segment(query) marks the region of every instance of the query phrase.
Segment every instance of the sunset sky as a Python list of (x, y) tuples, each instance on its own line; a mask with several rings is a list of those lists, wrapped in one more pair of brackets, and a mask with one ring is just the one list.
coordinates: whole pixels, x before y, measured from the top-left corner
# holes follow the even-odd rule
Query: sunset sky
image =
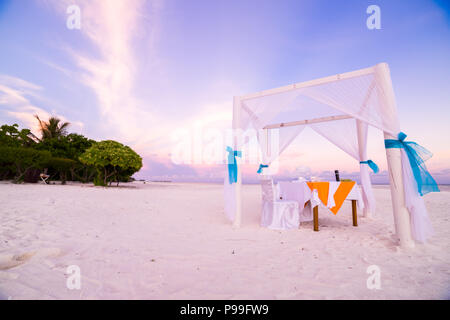
[[(137, 178), (192, 181), (218, 181), (224, 178), (225, 167), (199, 163), (177, 165), (170, 159), (177, 133), (194, 136), (196, 131), (209, 128), (224, 130), (231, 127), (233, 97), (262, 90), (372, 66), (380, 62), (387, 62), (390, 67), (402, 130), (408, 134), (408, 139), (417, 142), (435, 154), (426, 164), (439, 183), (450, 183), (450, 6), (448, 1), (417, 0), (375, 1), (351, 0), (302, 0), (282, 1), (248, 0), (206, 1), (161, 0), (153, 1), (129, 0), (124, 1), (64, 0), (0, 0), (0, 122), (36, 129), (35, 113), (43, 119), (53, 114), (71, 123), (70, 130), (97, 140), (113, 139), (129, 145), (144, 158), (144, 168), (137, 174)], [(311, 131), (304, 131), (280, 158), (282, 176), (294, 176), (302, 170), (325, 176), (335, 169), (340, 169), (344, 176), (352, 177), (360, 166), (356, 161)], [(373, 178), (375, 182), (386, 182), (386, 164), (382, 134), (371, 129), (369, 139), (369, 157), (379, 164), (382, 172)], [(381, 8), (381, 30), (368, 30), (366, 9), (373, 3)], [(68, 7), (74, 4), (81, 8), (81, 29), (69, 29), (66, 25)], [(255, 177), (256, 165), (244, 167), (248, 181)]]

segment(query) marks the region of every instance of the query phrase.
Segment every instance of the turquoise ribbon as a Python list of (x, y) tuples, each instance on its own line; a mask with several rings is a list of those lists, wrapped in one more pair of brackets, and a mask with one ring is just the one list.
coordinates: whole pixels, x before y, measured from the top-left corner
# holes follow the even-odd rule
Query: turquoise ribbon
[(401, 132), (398, 135), (398, 140), (390, 139), (385, 139), (385, 148), (403, 148), (407, 154), (411, 167), (413, 174), (417, 184), (419, 194), (422, 196), (430, 192), (439, 192), (438, 186), (436, 182), (428, 171), (426, 167), (424, 162), (429, 159), (433, 154), (421, 146), (414, 142), (406, 142), (404, 141), (407, 136), (405, 133)]
[(259, 168), (257, 171), (258, 174), (261, 174), (262, 173), (262, 169), (264, 168), (268, 168), (270, 166), (262, 164), (261, 164), (260, 163)]
[(366, 160), (368, 161), (360, 161), (360, 164), (368, 164), (368, 166), (372, 169), (375, 174), (379, 172), (379, 168), (376, 164), (376, 163), (371, 160)]
[(236, 157), (242, 157), (242, 152), (240, 151), (235, 151), (230, 147), (228, 145), (226, 149), (229, 154), (228, 155), (228, 165), (229, 183), (232, 184), (237, 182), (237, 178), (238, 168), (236, 160)]

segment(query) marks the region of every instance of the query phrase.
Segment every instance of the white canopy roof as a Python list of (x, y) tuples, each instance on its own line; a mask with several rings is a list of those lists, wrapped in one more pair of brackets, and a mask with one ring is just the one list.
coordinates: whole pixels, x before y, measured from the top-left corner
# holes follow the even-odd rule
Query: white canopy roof
[(383, 63), (373, 67), (310, 81), (303, 82), (251, 94), (239, 97), (240, 106), (242, 110), (239, 120), (235, 119), (234, 128), (246, 129), (250, 127), (257, 129), (287, 126), (298, 121), (308, 123), (314, 123), (318, 117), (322, 121), (340, 119), (348, 117), (358, 119), (393, 135), (399, 133), (399, 125), (397, 117), (395, 101), (391, 87), (388, 65)]

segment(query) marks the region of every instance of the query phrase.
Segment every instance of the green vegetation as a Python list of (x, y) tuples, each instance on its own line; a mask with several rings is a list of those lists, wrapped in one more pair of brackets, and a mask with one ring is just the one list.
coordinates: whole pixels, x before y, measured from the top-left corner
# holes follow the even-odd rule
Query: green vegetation
[(49, 139), (58, 138), (66, 135), (67, 133), (67, 128), (70, 124), (71, 123), (65, 122), (61, 122), (61, 120), (55, 117), (50, 117), (48, 121), (47, 122), (43, 121), (36, 115), (35, 114), (35, 118), (38, 120), (42, 137), (41, 138), (42, 141)]
[(11, 126), (7, 125), (2, 125), (0, 128), (0, 146), (19, 147), (26, 147), (34, 145), (36, 137), (33, 135), (29, 129), (23, 129), (19, 131), (17, 123)]
[[(48, 168), (51, 170), (48, 172), (53, 172), (57, 174), (63, 185), (64, 184), (65, 184), (68, 179), (68, 174), (73, 172), (73, 171), (77, 165), (77, 161), (69, 159), (53, 157), (47, 161), (46, 164), (46, 168)], [(69, 180), (74, 180), (72, 175), (72, 177), (73, 178)]]
[(70, 124), (52, 116), (48, 121), (42, 121), (39, 117), (35, 116), (39, 124), (41, 138), (36, 137), (29, 129), (19, 129), (17, 124), (0, 126), (0, 180), (8, 179), (17, 182), (37, 180), (40, 172), (44, 172), (50, 176), (50, 180), (60, 180), (63, 184), (69, 181), (93, 182), (97, 185), (105, 186), (114, 182), (129, 181), (132, 175), (142, 168), (142, 158), (130, 148), (118, 142), (109, 140), (97, 142), (78, 134), (72, 133), (68, 134), (67, 129)]
[(113, 181), (127, 181), (135, 172), (139, 171), (142, 166), (142, 158), (128, 146), (125, 146), (118, 142), (110, 140), (107, 140), (96, 143), (78, 158), (83, 164), (93, 166), (97, 169), (97, 176), (93, 183), (97, 185), (103, 185), (105, 186)]
[(0, 166), (1, 170), (0, 174), (0, 178), (11, 176), (15, 182), (20, 182), (28, 171), (32, 169), (42, 169), (51, 157), (51, 154), (47, 151), (41, 151), (30, 148), (0, 146)]

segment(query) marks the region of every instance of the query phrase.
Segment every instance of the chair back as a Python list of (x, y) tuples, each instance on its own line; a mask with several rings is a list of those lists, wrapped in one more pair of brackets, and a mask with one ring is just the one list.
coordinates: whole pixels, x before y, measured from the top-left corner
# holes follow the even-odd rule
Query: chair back
[(271, 179), (260, 180), (262, 191), (262, 199), (264, 202), (268, 202), (273, 203), (275, 199), (274, 189), (273, 180)]

